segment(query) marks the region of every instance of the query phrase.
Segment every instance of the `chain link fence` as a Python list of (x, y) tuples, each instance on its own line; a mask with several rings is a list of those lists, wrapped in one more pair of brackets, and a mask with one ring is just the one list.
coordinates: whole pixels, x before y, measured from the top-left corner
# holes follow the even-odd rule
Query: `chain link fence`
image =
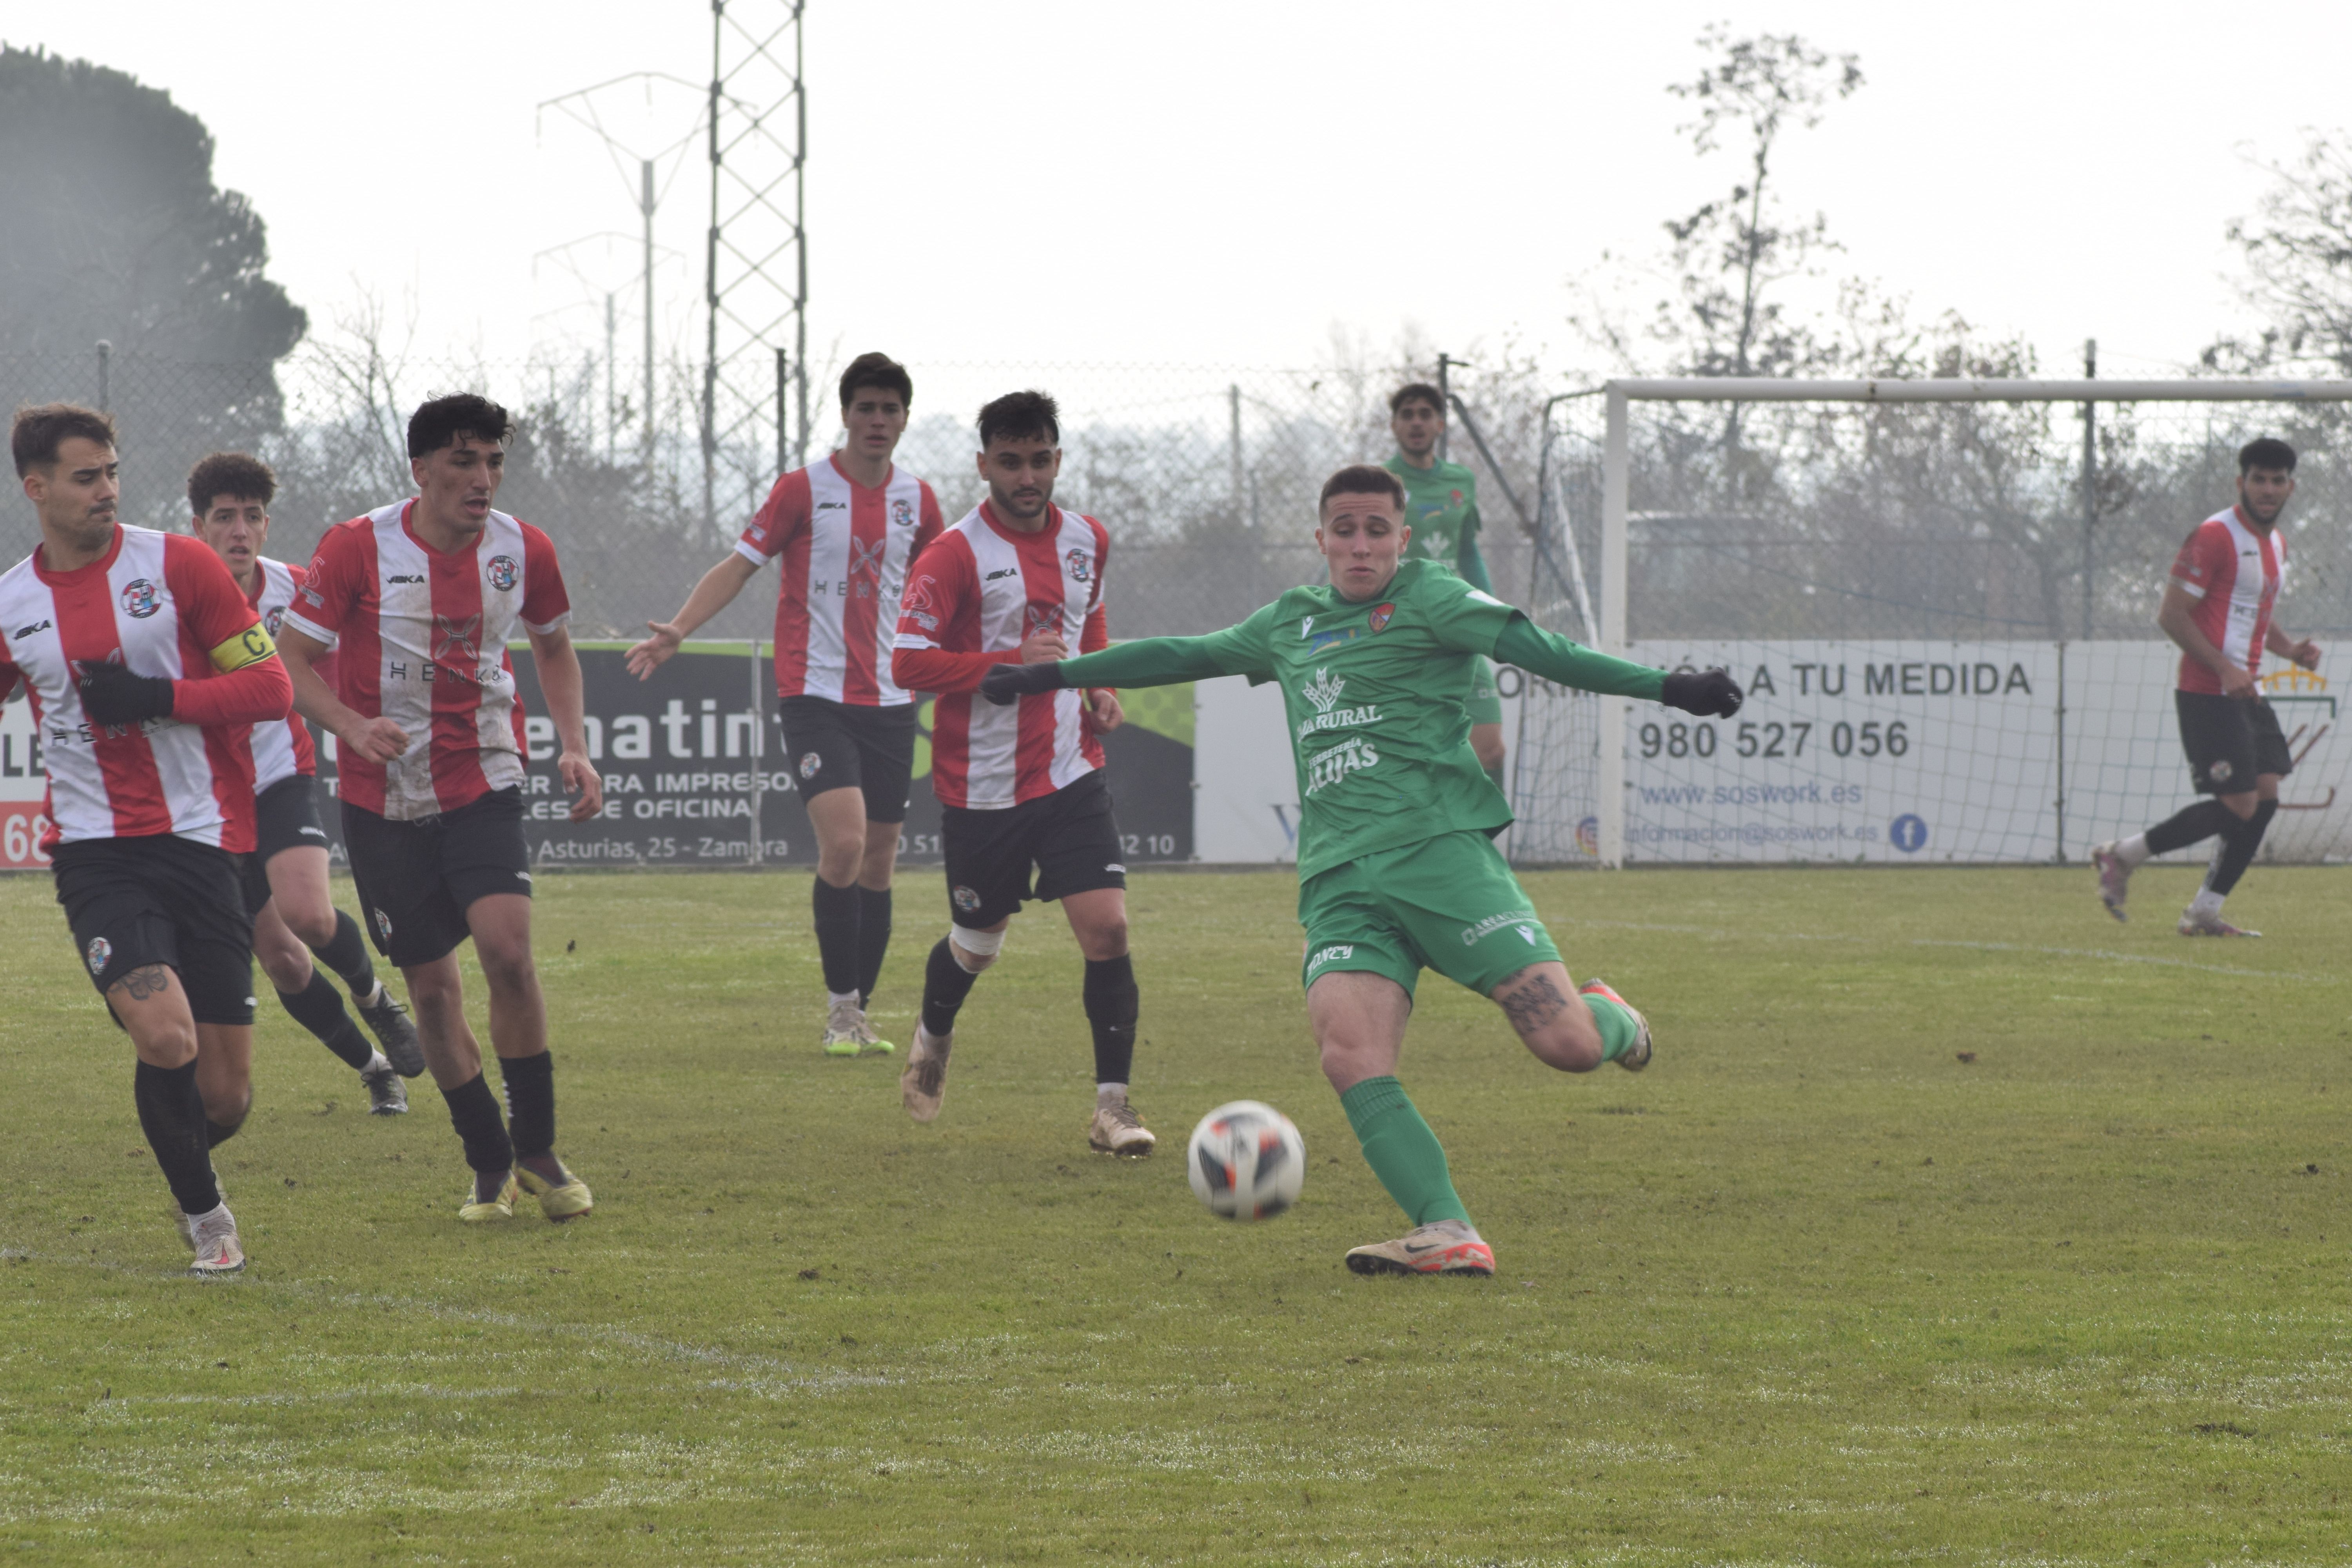
[[(121, 428), (125, 520), (163, 529), (186, 527), (185, 472), (208, 451), (249, 449), (271, 463), (280, 479), (269, 552), (301, 562), (325, 527), (411, 491), (404, 438), (408, 411), (431, 395), (474, 390), (505, 402), (519, 420), (499, 505), (549, 530), (561, 548), (581, 637), (632, 637), (677, 607), (700, 574), (730, 548), (778, 470), (774, 450), (713, 452), (713, 504), (706, 513), (698, 366), (662, 366), (651, 416), (641, 407), (640, 375), (591, 361), (493, 365), (414, 362), (308, 345), (278, 364), (192, 364), (125, 354), (0, 355), (0, 393), (12, 405), (61, 399), (106, 405)], [(982, 402), (1030, 386), (1055, 394), (1063, 407), (1065, 459), (1056, 501), (1100, 519), (1112, 533), (1109, 624), (1119, 637), (1206, 631), (1240, 620), (1284, 588), (1319, 579), (1323, 566), (1312, 542), (1317, 492), (1333, 468), (1390, 455), (1385, 396), (1400, 381), (1426, 374), (1175, 366), (916, 364), (914, 413), (898, 460), (932, 483), (950, 521), (981, 500), (972, 422)], [(1507, 505), (1486, 500), (1486, 553), (1500, 591), (1518, 595), (1529, 583), (1533, 548)], [(1503, 397), (1482, 422), (1499, 462), (1532, 475), (1539, 421), (1534, 404)], [(772, 594), (746, 593), (708, 627), (709, 637), (760, 637), (772, 623)], [(0, 520), (0, 538), (16, 559), (37, 542), (29, 508), (18, 505)], [(1491, 467), (1456, 431), (1453, 452), (1495, 489)], [(820, 454), (839, 437), (829, 396), (813, 444)]]

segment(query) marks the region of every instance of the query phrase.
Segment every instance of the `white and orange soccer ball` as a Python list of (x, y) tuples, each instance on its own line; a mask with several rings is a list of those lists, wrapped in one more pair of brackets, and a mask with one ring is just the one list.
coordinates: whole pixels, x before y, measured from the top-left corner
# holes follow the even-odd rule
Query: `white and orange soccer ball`
[(1265, 1103), (1241, 1100), (1219, 1107), (1205, 1115), (1192, 1131), (1188, 1150), (1188, 1174), (1192, 1190), (1210, 1212), (1231, 1220), (1261, 1220), (1279, 1214), (1296, 1203), (1302, 1189), (1306, 1157), (1302, 1136), (1289, 1119)]

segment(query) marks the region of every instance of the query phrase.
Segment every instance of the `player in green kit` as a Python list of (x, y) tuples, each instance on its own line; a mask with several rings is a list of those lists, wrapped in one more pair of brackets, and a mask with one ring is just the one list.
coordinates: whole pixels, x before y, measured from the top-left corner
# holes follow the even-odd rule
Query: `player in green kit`
[[(1448, 566), (1475, 588), (1492, 594), (1492, 585), (1477, 541), (1482, 522), (1476, 503), (1475, 473), (1467, 467), (1442, 460), (1438, 449), (1446, 424), (1443, 395), (1435, 386), (1418, 383), (1404, 385), (1391, 396), (1391, 431), (1400, 450), (1385, 466), (1405, 485), (1405, 521), (1411, 531), (1406, 558), (1434, 560)], [(1480, 657), (1473, 662), (1469, 710), (1471, 746), (1484, 770), (1501, 786), (1505, 756), (1500, 700), (1493, 660)]]
[(1414, 1224), (1405, 1237), (1349, 1251), (1348, 1267), (1360, 1273), (1493, 1273), (1495, 1261), (1452, 1184), (1444, 1151), (1394, 1076), (1419, 972), (1428, 967), (1497, 1002), (1529, 1051), (1549, 1067), (1580, 1073), (1612, 1060), (1633, 1071), (1647, 1066), (1653, 1047), (1644, 1018), (1599, 979), (1574, 986), (1544, 925), (1490, 839), (1512, 820), (1508, 805), (1469, 750), (1465, 708), (1475, 659), (1491, 655), (1578, 689), (1656, 700), (1697, 715), (1730, 716), (1742, 693), (1725, 671), (1667, 673), (1590, 651), (1534, 626), (1523, 614), (1431, 562), (1406, 560), (1403, 486), (1384, 468), (1345, 468), (1324, 485), (1317, 539), (1330, 568), (1330, 584), (1294, 588), (1240, 625), (1205, 637), (1147, 638), (1064, 661), (993, 667), (980, 689), (993, 703), (1066, 686), (1141, 687), (1237, 674), (1282, 685), (1301, 796), (1299, 917), (1308, 934), (1302, 977), (1320, 1059), (1375, 1173)]

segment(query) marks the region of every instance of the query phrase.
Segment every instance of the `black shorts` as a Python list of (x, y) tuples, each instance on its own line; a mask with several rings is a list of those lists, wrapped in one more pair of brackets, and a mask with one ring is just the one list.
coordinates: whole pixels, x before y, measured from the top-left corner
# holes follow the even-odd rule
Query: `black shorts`
[(1104, 773), (1099, 768), (1052, 795), (1001, 809), (942, 808), (942, 849), (953, 924), (982, 930), (1017, 911), (1024, 899), (1052, 901), (1074, 893), (1125, 886), (1123, 850)]
[(118, 839), (87, 840), (59, 847), (52, 859), (57, 899), (65, 910), (83, 967), (100, 994), (135, 969), (160, 963), (177, 972), (196, 1024), (250, 1026), (255, 1016), (250, 962), (251, 921), (240, 893), (237, 856), (181, 837), (163, 835)]
[(450, 952), (470, 934), (465, 913), (479, 898), (502, 893), (532, 893), (519, 787), (493, 791), (463, 807), (426, 818), (394, 821), (345, 801), (341, 807), (345, 844), (366, 923), (377, 949), (398, 968), (430, 963)]
[(916, 710), (912, 702), (891, 707), (866, 707), (806, 695), (781, 699), (780, 709), (787, 761), (803, 800), (834, 789), (856, 786), (863, 792), (866, 817), (870, 822), (902, 823), (908, 815), (916, 731)]
[(257, 847), (252, 854), (242, 857), (241, 878), (247, 911), (257, 915), (272, 896), (267, 875), (267, 863), (279, 852), (297, 847), (329, 848), (329, 840), (319, 814), (315, 777), (298, 773), (267, 787), (257, 798)]
[(2220, 795), (2254, 791), (2258, 774), (2290, 774), (2294, 760), (2273, 707), (2265, 700), (2246, 700), (2221, 694), (2176, 690), (2176, 705), (2183, 748), (2192, 771), (2193, 786), (2198, 792)]

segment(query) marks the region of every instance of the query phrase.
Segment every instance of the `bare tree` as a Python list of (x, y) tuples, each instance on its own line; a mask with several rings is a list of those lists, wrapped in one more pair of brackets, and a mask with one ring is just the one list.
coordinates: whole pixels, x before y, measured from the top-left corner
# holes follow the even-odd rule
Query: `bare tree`
[(2323, 365), (2340, 373), (2352, 373), (2352, 135), (2312, 132), (2299, 158), (2291, 163), (2264, 165), (2273, 181), (2260, 201), (2256, 216), (2231, 224), (2228, 236), (2242, 250), (2247, 272), (2241, 291), (2266, 321), (2265, 330), (2255, 340), (2222, 339), (2203, 354), (2207, 366), (2223, 370), (2262, 370), (2299, 363)]

